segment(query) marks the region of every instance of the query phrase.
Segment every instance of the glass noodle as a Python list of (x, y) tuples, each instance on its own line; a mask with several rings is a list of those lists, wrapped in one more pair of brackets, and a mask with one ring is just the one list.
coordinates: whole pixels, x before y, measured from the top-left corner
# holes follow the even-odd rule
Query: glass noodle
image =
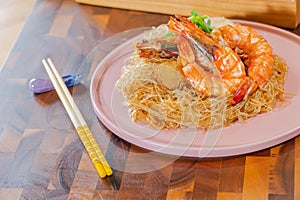
[[(278, 55), (274, 55), (274, 65), (272, 74), (268, 83), (262, 87), (257, 89), (251, 96), (234, 105), (230, 105), (231, 96), (213, 97), (207, 98), (189, 85), (176, 67), (180, 64), (177, 58), (167, 59), (160, 58), (152, 59), (140, 58), (137, 49), (130, 59), (130, 64), (123, 67), (120, 79), (117, 81), (116, 86), (125, 98), (126, 103), (129, 107), (131, 116), (134, 121), (144, 122), (158, 129), (174, 129), (188, 127), (195, 127), (208, 128), (212, 129), (227, 126), (236, 121), (245, 122), (250, 118), (265, 112), (269, 112), (273, 110), (277, 102), (282, 102), (285, 100), (284, 91), (284, 81), (287, 70), (287, 65)], [(162, 25), (153, 29), (145, 34), (144, 39), (148, 40), (165, 36), (168, 32), (167, 26)], [(172, 74), (174, 70), (171, 81), (164, 80), (164, 73)]]

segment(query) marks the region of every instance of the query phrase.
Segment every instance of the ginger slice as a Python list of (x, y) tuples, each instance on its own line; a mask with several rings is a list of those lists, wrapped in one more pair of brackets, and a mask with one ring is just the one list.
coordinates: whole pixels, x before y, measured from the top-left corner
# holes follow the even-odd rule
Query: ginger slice
[(161, 84), (167, 88), (171, 90), (178, 88), (179, 84), (184, 80), (182, 75), (177, 68), (177, 61), (174, 61), (170, 62), (165, 62), (160, 64), (155, 67), (155, 72), (154, 72), (156, 80)]

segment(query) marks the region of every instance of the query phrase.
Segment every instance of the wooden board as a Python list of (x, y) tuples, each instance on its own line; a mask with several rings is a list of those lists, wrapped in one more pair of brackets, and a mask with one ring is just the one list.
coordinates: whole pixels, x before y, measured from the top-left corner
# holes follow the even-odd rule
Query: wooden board
[[(0, 200), (63, 199), (124, 199), (151, 200), (162, 199), (171, 200), (175, 199), (242, 200), (254, 200), (300, 199), (300, 136), (274, 147), (244, 155), (220, 158), (204, 158), (170, 157), (153, 153), (133, 145), (119, 138), (103, 126), (96, 116), (90, 100), (89, 81), (100, 60), (92, 60), (85, 65), (81, 65), (93, 49), (107, 38), (126, 30), (149, 25), (155, 26), (168, 20), (169, 16), (155, 13), (139, 12), (78, 4), (73, 0), (57, 0), (53, 1), (37, 0), (0, 73)], [(80, 73), (83, 78), (82, 83), (69, 89), (93, 133), (98, 143), (114, 170), (113, 177), (106, 179), (100, 179), (81, 142), (55, 91), (33, 95), (28, 87), (28, 83), (31, 78), (47, 78), (47, 74), (41, 63), (41, 59), (50, 56), (61, 74)], [(136, 166), (146, 167), (144, 171), (133, 172)], [(292, 30), (295, 34), (300, 35), (300, 28)], [(162, 166), (154, 171), (154, 166)]]
[(190, 11), (193, 9), (197, 10), (200, 14), (212, 16), (224, 16), (229, 18), (244, 19), (266, 23), (277, 26), (289, 28), (295, 28), (299, 24), (300, 18), (300, 0), (254, 0), (250, 1), (238, 0), (225, 0), (205, 1), (185, 0), (187, 1), (175, 0), (129, 0), (77, 0), (77, 2), (82, 3), (107, 7), (112, 7), (117, 8), (151, 12), (167, 14), (178, 14), (187, 16), (190, 15)]

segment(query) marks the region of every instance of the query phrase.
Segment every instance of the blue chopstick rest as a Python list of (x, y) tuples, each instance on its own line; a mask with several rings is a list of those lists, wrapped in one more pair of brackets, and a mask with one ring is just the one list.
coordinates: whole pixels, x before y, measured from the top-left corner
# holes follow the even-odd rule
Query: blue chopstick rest
[[(30, 89), (35, 93), (41, 93), (49, 91), (54, 89), (54, 87), (50, 79), (46, 79), (36, 78), (38, 79), (34, 79), (30, 80), (29, 85)], [(82, 76), (78, 74), (70, 74), (62, 76), (62, 78), (66, 86), (73, 86), (77, 84), (82, 80)]]

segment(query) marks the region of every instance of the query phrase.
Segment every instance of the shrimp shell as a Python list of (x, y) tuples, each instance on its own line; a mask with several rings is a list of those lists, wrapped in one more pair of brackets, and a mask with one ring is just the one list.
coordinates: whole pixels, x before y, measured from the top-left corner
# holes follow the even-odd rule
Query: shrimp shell
[(211, 34), (214, 39), (219, 42), (219, 44), (225, 45), (236, 51), (241, 57), (245, 64), (247, 68), (247, 75), (254, 79), (259, 86), (265, 85), (268, 81), (272, 72), (274, 62), (272, 49), (268, 42), (258, 33), (254, 29), (250, 27), (237, 24), (229, 24), (220, 27)]

